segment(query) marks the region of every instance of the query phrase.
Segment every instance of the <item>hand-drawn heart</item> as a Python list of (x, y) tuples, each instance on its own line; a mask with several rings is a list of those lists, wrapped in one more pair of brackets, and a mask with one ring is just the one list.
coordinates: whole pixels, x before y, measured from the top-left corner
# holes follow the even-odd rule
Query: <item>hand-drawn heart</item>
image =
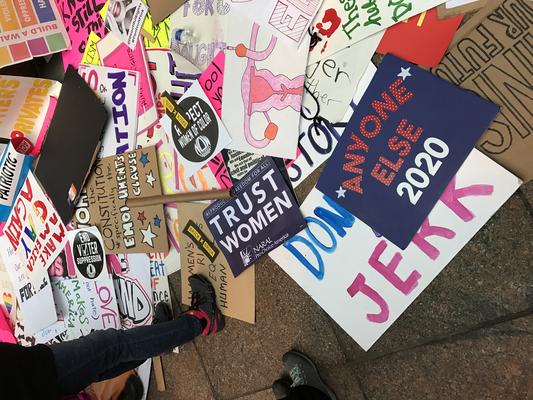
[(5, 293), (4, 291), (3, 296), (3, 302), (5, 306), (8, 313), (9, 314), (10, 314), (13, 306), (13, 298), (11, 294), (9, 293)]

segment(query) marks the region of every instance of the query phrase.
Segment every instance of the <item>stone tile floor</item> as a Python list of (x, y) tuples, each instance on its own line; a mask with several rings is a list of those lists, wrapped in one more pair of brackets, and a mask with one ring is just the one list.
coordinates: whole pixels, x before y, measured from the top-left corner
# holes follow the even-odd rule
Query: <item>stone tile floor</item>
[[(153, 378), (149, 393), (149, 400), (164, 399), (269, 400), (273, 398), (270, 386), (282, 370), (280, 358), (289, 349), (299, 349), (316, 361), (323, 376), (341, 399), (366, 400), (395, 399), (533, 399), (533, 181), (520, 189), (499, 211), (393, 325), (369, 352), (364, 352), (307, 294), (269, 258), (264, 259), (256, 266), (256, 324), (252, 325), (228, 318), (226, 330), (212, 337), (201, 338), (184, 346), (182, 353), (163, 356), (163, 362), (167, 386), (167, 392), (157, 392)], [(318, 175), (319, 170), (297, 190), (300, 200), (304, 199)], [(180, 295), (180, 273), (171, 276), (171, 282), (178, 300)]]

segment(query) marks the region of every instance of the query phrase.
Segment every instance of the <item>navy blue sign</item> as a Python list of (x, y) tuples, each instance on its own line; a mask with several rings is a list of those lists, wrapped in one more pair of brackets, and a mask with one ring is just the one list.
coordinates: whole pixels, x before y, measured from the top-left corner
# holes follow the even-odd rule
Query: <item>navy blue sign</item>
[(229, 199), (219, 200), (215, 202), (204, 211), (204, 218), (217, 243), (227, 260), (235, 277), (236, 277), (261, 257), (282, 244), (288, 239), (305, 228), (305, 221), (300, 211), (298, 202), (275, 162), (269, 157), (265, 157), (233, 187), (237, 195)]
[(363, 98), (359, 104), (317, 184), (317, 188), (401, 248), (405, 249), (431, 210), (450, 181), (498, 112), (499, 107), (392, 55), (386, 55)]

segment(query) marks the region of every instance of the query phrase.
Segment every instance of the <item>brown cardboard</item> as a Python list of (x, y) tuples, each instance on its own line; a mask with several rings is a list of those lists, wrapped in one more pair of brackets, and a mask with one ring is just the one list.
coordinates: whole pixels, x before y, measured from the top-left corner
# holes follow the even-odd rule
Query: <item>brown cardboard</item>
[(153, 24), (156, 25), (158, 24), (184, 4), (186, 0), (148, 0), (149, 11), (152, 17)]
[(432, 70), (435, 74), (479, 95), (501, 106), (501, 111), (477, 144), (477, 148), (526, 182), (533, 178), (533, 130), (531, 124), (533, 120), (533, 92), (531, 76), (531, 58), (530, 39), (532, 32), (530, 20), (533, 13), (533, 2), (526, 0), (503, 0), (500, 5), (447, 53), (437, 68)]
[(158, 161), (155, 147), (149, 147), (97, 160), (86, 184), (86, 191), (82, 196), (76, 208), (75, 214), (77, 225), (95, 225), (100, 229), (107, 252), (112, 254), (123, 253), (144, 253), (167, 252), (169, 248), (163, 205), (129, 208), (126, 204), (128, 198), (137, 198), (160, 195), (162, 191), (159, 179)]
[(471, 15), (465, 16), (463, 23), (457, 31), (449, 46), (449, 49), (453, 48), (458, 42), (469, 34), (497, 8), (503, 3), (503, 0), (493, 0), (481, 8)]
[(470, 3), (460, 6), (449, 8), (446, 6), (446, 2), (438, 6), (437, 11), (439, 19), (444, 19), (459, 15), (478, 10), (487, 4), (489, 0), (475, 0)]
[[(235, 278), (222, 252), (218, 251), (213, 263), (209, 260), (210, 248), (216, 245), (203, 217), (203, 212), (209, 204), (197, 203), (178, 203), (180, 234), (179, 238), (181, 263), (182, 300), (184, 304), (190, 305), (191, 293), (187, 278), (193, 274), (200, 274), (206, 277), (213, 284), (217, 297), (217, 304), (224, 315), (251, 323), (255, 323), (255, 267), (252, 266)], [(192, 239), (190, 234), (185, 234), (183, 230), (187, 226), (195, 226), (199, 227), (200, 233), (198, 242)], [(207, 240), (207, 246), (204, 245), (204, 240)]]

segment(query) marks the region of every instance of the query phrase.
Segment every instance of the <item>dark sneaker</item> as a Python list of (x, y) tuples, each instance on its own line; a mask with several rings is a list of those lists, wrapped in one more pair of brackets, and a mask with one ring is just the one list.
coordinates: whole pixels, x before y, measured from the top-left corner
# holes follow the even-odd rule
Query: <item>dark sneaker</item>
[(137, 374), (132, 374), (127, 380), (124, 388), (119, 396), (116, 400), (142, 400), (144, 392), (143, 384), (142, 381)]
[(328, 396), (332, 400), (337, 400), (336, 396), (332, 390), (324, 383), (320, 376), (316, 365), (305, 355), (296, 351), (289, 351), (284, 355), (282, 360), (286, 370), (293, 382), (292, 386), (296, 386), (305, 385), (313, 387), (321, 391)]
[(290, 392), (290, 383), (283, 379), (279, 379), (274, 382), (272, 386), (272, 390), (276, 400), (279, 400), (284, 399), (289, 396)]
[(214, 289), (209, 281), (201, 275), (196, 274), (190, 276), (188, 280), (191, 287), (192, 293), (191, 307), (185, 314), (193, 315), (201, 320), (203, 329), (201, 336), (205, 336), (216, 333), (224, 328), (225, 325), (224, 318), (216, 304), (216, 295)]
[(155, 308), (153, 320), (153, 324), (156, 324), (164, 322), (170, 321), (174, 318), (173, 317), (172, 311), (169, 305), (165, 302), (161, 301), (155, 306)]

